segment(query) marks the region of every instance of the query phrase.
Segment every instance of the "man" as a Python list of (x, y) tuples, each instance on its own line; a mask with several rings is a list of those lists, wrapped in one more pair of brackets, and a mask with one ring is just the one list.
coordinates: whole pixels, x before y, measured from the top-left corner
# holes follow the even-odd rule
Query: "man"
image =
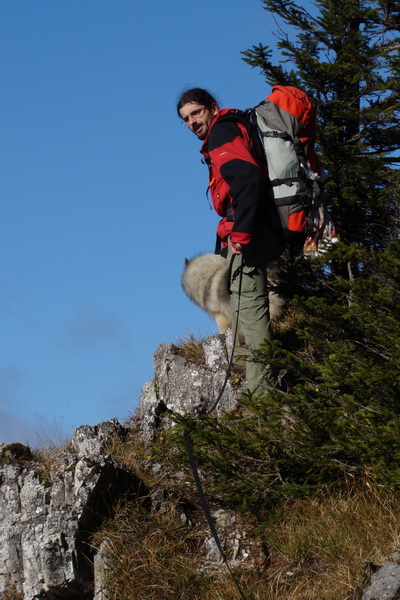
[[(233, 321), (233, 331), (238, 314), (239, 329), (244, 338), (247, 348), (257, 351), (266, 340), (271, 340), (271, 333), (266, 272), (266, 266), (280, 255), (284, 247), (283, 237), (269, 227), (265, 192), (267, 184), (266, 168), (258, 158), (251, 138), (239, 111), (232, 109), (220, 109), (214, 97), (205, 89), (195, 88), (183, 93), (177, 105), (178, 115), (194, 134), (203, 142), (201, 152), (209, 168), (209, 188), (215, 212), (222, 218), (218, 225), (217, 233), (232, 262), (230, 270), (230, 284)], [(246, 362), (246, 377), (250, 391), (276, 385), (276, 380), (268, 366), (257, 364), (249, 358)]]

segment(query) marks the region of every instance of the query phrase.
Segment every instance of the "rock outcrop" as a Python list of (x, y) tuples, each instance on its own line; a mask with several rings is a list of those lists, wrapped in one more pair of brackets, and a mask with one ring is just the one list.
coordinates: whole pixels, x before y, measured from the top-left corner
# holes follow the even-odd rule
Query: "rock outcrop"
[[(20, 443), (0, 445), (1, 536), (0, 559), (0, 597), (28, 600), (102, 600), (100, 573), (104, 566), (104, 560), (90, 542), (91, 535), (109, 515), (114, 502), (129, 490), (137, 492), (143, 487), (135, 475), (111, 458), (106, 448), (114, 436), (124, 436), (127, 430), (115, 420), (102, 422), (96, 427), (84, 426), (77, 429), (70, 443), (46, 460), (37, 461), (30, 449)], [(154, 357), (155, 379), (144, 386), (140, 406), (140, 420), (141, 434), (145, 440), (151, 440), (158, 425), (161, 412), (166, 409), (196, 415), (208, 410), (214, 405), (225, 380), (228, 357), (229, 337), (215, 335), (204, 342), (202, 359), (196, 362), (184, 358), (173, 344), (159, 346)], [(215, 407), (216, 414), (233, 406), (239, 392), (227, 383), (225, 391)], [(235, 531), (226, 537), (232, 537), (232, 544), (238, 545)], [(213, 554), (212, 540), (208, 540), (209, 557)]]
[[(111, 457), (108, 448), (115, 436), (125, 437), (129, 431), (115, 420), (105, 421), (94, 427), (84, 426), (77, 429), (70, 443), (46, 459), (37, 460), (37, 455), (23, 444), (0, 444), (0, 490), (2, 501), (0, 507), (0, 600), (107, 600), (102, 590), (102, 574), (107, 565), (107, 557), (104, 547), (95, 548), (90, 539), (106, 517), (111, 517), (116, 501), (128, 493), (139, 496), (147, 492), (137, 475)], [(198, 416), (212, 411), (216, 416), (235, 407), (238, 396), (244, 391), (244, 382), (239, 378), (226, 381), (226, 367), (229, 361), (230, 336), (214, 335), (204, 341), (201, 354), (191, 358), (173, 344), (159, 345), (154, 357), (154, 380), (144, 385), (138, 416), (139, 432), (146, 442), (151, 442), (161, 422), (170, 426), (170, 420), (163, 420), (163, 412), (170, 411)], [(213, 507), (213, 516), (223, 543), (233, 563), (240, 564), (249, 559), (252, 564), (261, 567), (266, 558), (264, 547), (248, 541), (236, 515)], [(400, 565), (397, 557), (377, 571), (364, 591), (363, 600), (400, 600)], [(203, 551), (205, 566), (220, 563), (219, 550), (205, 525)], [(162, 505), (163, 490), (158, 490), (159, 498), (151, 498), (151, 510), (157, 510), (157, 502)], [(190, 518), (182, 514), (182, 518), (190, 527)]]
[(114, 461), (106, 451), (106, 446), (115, 435), (124, 435), (124, 428), (115, 420), (102, 422), (96, 427), (82, 426), (75, 432), (70, 445), (52, 458), (51, 463), (35, 462), (27, 448), (25, 456), (20, 447), (18, 456), (14, 456), (14, 444), (2, 447), (3, 464), (0, 469), (1, 508), (0, 591), (3, 595), (15, 589), (16, 598), (52, 600), (66, 599), (87, 600), (95, 598), (93, 565), (94, 551), (90, 543), (90, 536), (109, 513), (115, 500), (130, 489), (138, 488), (140, 483), (132, 473)]
[(231, 347), (230, 331), (225, 335), (214, 335), (207, 338), (202, 345), (202, 360), (189, 360), (182, 355), (181, 350), (173, 344), (163, 344), (158, 347), (153, 360), (155, 379), (144, 386), (142, 391), (140, 407), (140, 417), (142, 434), (146, 440), (152, 441), (154, 432), (159, 424), (160, 415), (166, 410), (172, 410), (178, 413), (186, 413), (192, 416), (199, 416), (209, 411), (215, 406), (214, 414), (218, 416), (221, 412), (230, 410), (235, 406), (238, 397), (245, 389), (243, 383), (233, 387), (228, 380), (220, 399), (219, 395), (224, 385)]
[(398, 556), (393, 556), (395, 561), (397, 557), (397, 562), (388, 561), (384, 563), (372, 577), (370, 583), (364, 591), (362, 598), (362, 600), (400, 600), (400, 565), (398, 561)]

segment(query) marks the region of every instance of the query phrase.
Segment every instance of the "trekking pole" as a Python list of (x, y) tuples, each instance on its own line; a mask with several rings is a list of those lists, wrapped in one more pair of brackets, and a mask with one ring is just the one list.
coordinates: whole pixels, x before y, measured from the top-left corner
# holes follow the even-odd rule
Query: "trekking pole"
[(234, 584), (242, 600), (247, 600), (232, 570), (222, 547), (216, 527), (209, 508), (199, 474), (196, 462), (194, 457), (192, 441), (188, 430), (184, 429), (184, 438), (185, 446), (194, 478), (200, 502), (207, 520), (210, 530), (219, 552), (223, 563), (225, 564), (230, 574)]
[[(200, 477), (193, 451), (193, 445), (189, 431), (185, 429), (183, 435), (186, 450), (196, 486), (200, 502), (210, 530), (219, 552), (223, 563), (225, 564), (232, 578), (234, 584), (242, 600), (247, 600), (232, 570), (222, 547), (216, 527), (209, 508)], [(225, 389), (230, 376), (233, 363), (235, 341), (237, 336), (239, 320), (240, 298), (241, 293), (243, 269), (243, 254), (241, 260), (240, 269), (238, 305), (233, 337), (232, 338), (232, 349), (225, 380), (216, 400), (206, 414), (207, 417), (215, 410), (220, 400)], [(234, 255), (232, 255), (228, 270), (228, 284), (230, 287), (230, 280)]]

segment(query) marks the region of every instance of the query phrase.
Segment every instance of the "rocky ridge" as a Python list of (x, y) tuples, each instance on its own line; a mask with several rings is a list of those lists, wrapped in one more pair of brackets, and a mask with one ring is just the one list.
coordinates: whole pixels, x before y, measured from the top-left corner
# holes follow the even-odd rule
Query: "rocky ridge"
[[(29, 448), (18, 443), (5, 445), (0, 443), (0, 486), (2, 499), (0, 529), (0, 600), (106, 600), (102, 587), (102, 575), (107, 562), (102, 550), (91, 545), (91, 535), (111, 513), (116, 501), (128, 492), (140, 495), (143, 491), (143, 485), (136, 474), (114, 459), (108, 451), (109, 446), (116, 435), (123, 439), (129, 431), (115, 419), (92, 426), (83, 425), (76, 430), (70, 443), (46, 461), (38, 461)], [(229, 336), (215, 335), (204, 341), (202, 359), (187, 359), (174, 344), (159, 345), (154, 357), (154, 379), (143, 387), (139, 411), (140, 433), (146, 442), (151, 442), (163, 412), (168, 409), (195, 416), (213, 409), (215, 414), (232, 409), (243, 388), (228, 384), (220, 400), (219, 393), (225, 380), (230, 344)], [(233, 561), (262, 560), (263, 549), (251, 547), (235, 516), (217, 509), (213, 515), (224, 542)], [(364, 592), (363, 600), (400, 600), (400, 567), (398, 556), (394, 554), (393, 559), (376, 572)], [(218, 565), (221, 558), (212, 537), (205, 532), (204, 545), (205, 560)]]

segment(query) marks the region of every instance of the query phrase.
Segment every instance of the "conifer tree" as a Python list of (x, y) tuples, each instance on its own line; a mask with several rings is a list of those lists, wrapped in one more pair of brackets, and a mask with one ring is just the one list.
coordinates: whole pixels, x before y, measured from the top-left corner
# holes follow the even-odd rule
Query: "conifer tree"
[(279, 65), (273, 64), (271, 48), (260, 44), (243, 53), (245, 61), (253, 67), (260, 67), (269, 84), (294, 85), (308, 91), (316, 106), (319, 122), (318, 146), (322, 160), (331, 176), (326, 191), (342, 241), (384, 249), (398, 234), (399, 170), (400, 124), (399, 120), (400, 110), (400, 2), (391, 0), (317, 0), (310, 11), (291, 0), (262, 0), (265, 9), (281, 18), (277, 46), (283, 56)]

